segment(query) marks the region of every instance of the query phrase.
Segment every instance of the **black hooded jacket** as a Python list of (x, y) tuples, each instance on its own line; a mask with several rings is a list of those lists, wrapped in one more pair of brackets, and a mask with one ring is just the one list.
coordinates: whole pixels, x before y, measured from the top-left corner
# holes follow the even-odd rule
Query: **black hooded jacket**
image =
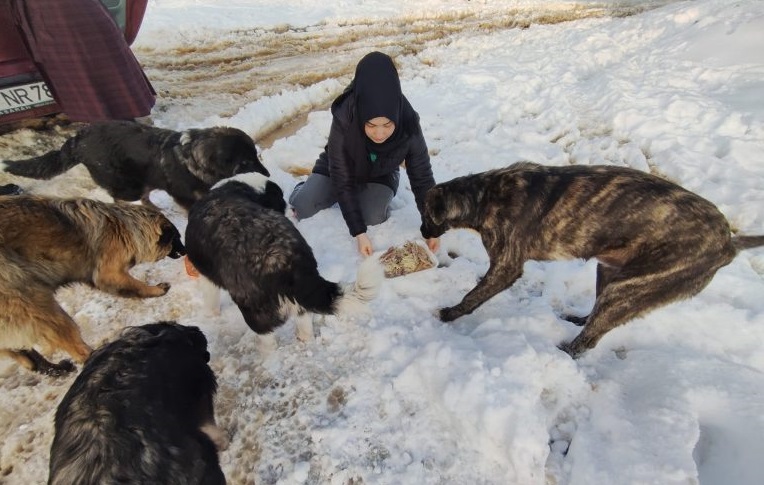
[[(427, 147), (419, 122), (419, 117), (401, 91), (397, 73), (390, 57), (380, 53), (368, 54), (359, 64), (354, 80), (343, 93), (333, 103), (331, 109), (333, 118), (327, 145), (316, 162), (312, 172), (330, 177), (336, 192), (341, 211), (352, 236), (366, 232), (367, 227), (362, 215), (357, 196), (359, 185), (371, 182), (385, 184), (397, 193), (400, 165), (404, 162), (419, 212), (423, 213), (425, 195), (428, 189), (435, 185)], [(377, 147), (365, 136), (364, 125), (368, 119), (361, 119), (359, 112), (369, 119), (379, 116), (384, 116), (396, 122), (396, 128), (389, 140)], [(387, 103), (387, 109), (379, 100), (380, 96), (390, 99), (394, 96), (399, 99)], [(368, 101), (363, 106), (359, 106), (359, 99)], [(387, 82), (383, 87), (379, 82)]]

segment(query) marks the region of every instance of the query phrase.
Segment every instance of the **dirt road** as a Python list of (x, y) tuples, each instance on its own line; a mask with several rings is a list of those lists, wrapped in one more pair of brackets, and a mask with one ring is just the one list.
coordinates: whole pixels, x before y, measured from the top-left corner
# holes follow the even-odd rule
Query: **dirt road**
[[(255, 29), (222, 33), (214, 43), (201, 39), (187, 39), (184, 45), (158, 49), (140, 48), (135, 51), (159, 95), (156, 110), (168, 119), (182, 119), (186, 122), (200, 121), (212, 115), (230, 117), (244, 106), (262, 97), (275, 95), (282, 91), (300, 89), (328, 79), (339, 79), (344, 86), (352, 76), (355, 64), (362, 56), (372, 50), (382, 50), (392, 56), (414, 56), (426, 48), (443, 45), (466, 35), (478, 35), (509, 28), (527, 28), (534, 24), (551, 24), (589, 18), (632, 15), (645, 8), (625, 7), (580, 6), (509, 10), (504, 12), (423, 15), (373, 22), (338, 24), (323, 24), (301, 28)], [(312, 110), (325, 108), (338, 93), (331, 93), (320, 103), (297, 115), (293, 129)], [(289, 134), (290, 129), (264, 134), (257, 142), (266, 149), (275, 138)], [(282, 124), (288, 124), (294, 119), (285, 119)]]

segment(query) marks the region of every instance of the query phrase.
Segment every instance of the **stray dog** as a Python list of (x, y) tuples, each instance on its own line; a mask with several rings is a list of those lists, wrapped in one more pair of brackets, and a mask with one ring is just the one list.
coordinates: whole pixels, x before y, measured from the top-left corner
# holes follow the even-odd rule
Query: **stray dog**
[(253, 140), (241, 130), (229, 127), (217, 127), (205, 129), (195, 129), (179, 132), (127, 121), (112, 121), (88, 125), (63, 144), (62, 148), (31, 159), (3, 162), (0, 166), (7, 172), (19, 176), (46, 180), (61, 174), (80, 163), (86, 167), (95, 183), (106, 190), (115, 200), (132, 201), (140, 200), (147, 205), (152, 205), (148, 194), (155, 189), (164, 190), (181, 206), (187, 210), (218, 181), (240, 173), (255, 171), (270, 176), (269, 172), (261, 163)]
[(215, 425), (213, 400), (217, 387), (215, 376), (208, 363), (207, 339), (198, 328), (179, 325), (174, 322), (160, 322), (124, 329), (120, 338), (95, 350), (58, 406), (55, 416), (55, 434), (50, 452), (49, 485), (91, 485), (125, 483), (144, 484), (225, 484), (225, 478), (219, 464), (217, 449), (226, 445), (224, 433)]
[(258, 334), (267, 334), (294, 315), (298, 317), (297, 325), (298, 337), (306, 341), (313, 337), (311, 313), (338, 315), (364, 312), (367, 303), (375, 297), (384, 275), (380, 261), (370, 258), (360, 265), (356, 282), (348, 288), (323, 279), (317, 270), (317, 263), (311, 248), (295, 226), (285, 216), (286, 205), (281, 188), (261, 174), (251, 173), (239, 175), (220, 182), (190, 210), (185, 234), (188, 257), (198, 271), (216, 286), (225, 289), (239, 308), (248, 326)]
[(484, 302), (510, 286), (522, 275), (523, 265), (527, 260), (597, 259), (596, 301), (589, 316), (568, 318), (575, 323), (585, 325), (581, 333), (571, 342), (560, 347), (574, 357), (595, 346), (606, 332), (658, 307), (697, 294), (709, 283), (718, 269), (730, 263), (740, 250), (764, 245), (764, 236), (731, 236), (730, 226), (723, 215), (712, 203), (681, 187), (665, 180), (633, 169), (610, 166), (583, 166), (549, 167), (523, 162), (501, 169), (460, 177), (433, 187), (426, 195), (424, 229), (435, 237), (452, 228), (470, 228), (480, 234), (490, 260), (490, 266), (484, 278), (456, 306), (440, 309), (439, 316), (442, 321), (452, 321), (473, 311)]
[(57, 365), (47, 361), (32, 347), (41, 344), (44, 353), (50, 354), (59, 349), (65, 351), (78, 362), (83, 362), (92, 350), (82, 339), (78, 326), (55, 300), (54, 294), (58, 287), (77, 282), (85, 283), (103, 291), (121, 296), (143, 298), (163, 296), (171, 286), (167, 283), (150, 286), (132, 277), (127, 271), (136, 264), (157, 261), (167, 256), (178, 258), (185, 254), (179, 231), (160, 211), (150, 207), (124, 203), (111, 204), (87, 199), (55, 199), (26, 195), (0, 196), (0, 335), (0, 355), (11, 357), (28, 369), (57, 376), (75, 368), (67, 360)]

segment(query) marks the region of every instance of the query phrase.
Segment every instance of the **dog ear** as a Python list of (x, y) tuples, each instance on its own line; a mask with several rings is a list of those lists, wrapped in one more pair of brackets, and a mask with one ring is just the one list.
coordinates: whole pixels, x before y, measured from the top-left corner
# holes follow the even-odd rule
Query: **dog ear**
[(202, 130), (186, 130), (181, 137), (181, 142), (176, 151), (180, 163), (197, 178), (207, 184), (212, 185), (221, 180), (236, 174), (242, 158), (250, 156), (251, 148), (246, 146), (246, 156), (241, 153), (241, 140), (236, 134), (232, 135), (219, 127)]
[(212, 185), (221, 179), (229, 176), (218, 172), (217, 167), (219, 163), (216, 157), (217, 153), (216, 141), (210, 139), (198, 130), (188, 130), (182, 134), (180, 142), (174, 147), (172, 152), (177, 162), (186, 168), (193, 176), (207, 184)]
[(271, 181), (268, 181), (265, 186), (264, 201), (263, 205), (282, 214), (285, 214), (287, 205), (284, 196), (283, 192), (279, 185)]
[(425, 200), (425, 208), (426, 216), (432, 224), (439, 226), (444, 224), (447, 214), (447, 207), (445, 199), (445, 192), (441, 187), (437, 185), (428, 190)]

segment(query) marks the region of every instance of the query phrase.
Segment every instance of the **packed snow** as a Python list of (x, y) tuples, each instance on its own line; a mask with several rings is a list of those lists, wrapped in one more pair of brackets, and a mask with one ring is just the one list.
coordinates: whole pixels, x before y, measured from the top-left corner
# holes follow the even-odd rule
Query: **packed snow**
[[(386, 280), (366, 319), (325, 319), (317, 324), (315, 341), (298, 341), (291, 321), (276, 331), (277, 349), (269, 348), (247, 327), (236, 306), (224, 295), (219, 316), (206, 309), (198, 282), (187, 275), (180, 259), (135, 267), (133, 275), (150, 282), (169, 281), (173, 286), (165, 297), (139, 301), (110, 296), (80, 284), (60, 289), (56, 296), (81, 327), (84, 339), (94, 347), (115, 337), (123, 327), (171, 319), (201, 328), (207, 337), (220, 388), (215, 404), (218, 423), (230, 437), (230, 446), (219, 457), (231, 484), (483, 484), (500, 485), (761, 484), (764, 468), (764, 248), (744, 251), (697, 296), (652, 312), (608, 333), (594, 349), (575, 361), (556, 347), (581, 330), (559, 316), (564, 313), (587, 314), (594, 300), (594, 261), (528, 262), (521, 280), (467, 316), (447, 325), (436, 318), (436, 309), (458, 303), (488, 268), (488, 258), (476, 233), (455, 230), (444, 234), (436, 268)], [(571, 13), (567, 21), (533, 23), (522, 28), (465, 29), (408, 53), (401, 45), (363, 45), (364, 49), (390, 52), (399, 67), (404, 92), (419, 113), (437, 182), (526, 160), (548, 165), (603, 164), (631, 167), (665, 177), (713, 201), (741, 234), (764, 234), (764, 3), (756, 0), (701, 0), (677, 2), (603, 2), (404, 0), (278, 0), (151, 0), (134, 49), (140, 59), (181, 46), (210, 45), (234, 31), (313, 30), (320, 35), (358, 24), (421, 18), (458, 22), (472, 11), (487, 15), (508, 10)], [(310, 167), (325, 144), (332, 117), (325, 106), (348, 82), (348, 70), (341, 76), (288, 87), (237, 106), (237, 96), (220, 103), (203, 93), (177, 106), (161, 97), (151, 118), (157, 126), (179, 129), (230, 124), (258, 137), (306, 112), (305, 119), (261, 149), (263, 161), (287, 195), (303, 177), (291, 174)], [(0, 361), (0, 484), (45, 483), (55, 408), (75, 376), (56, 379), (34, 374), (8, 361)], [(353, 281), (360, 258), (337, 207), (295, 223), (312, 247), (325, 279)], [(419, 237), (419, 216), (405, 174), (389, 220), (368, 230), (377, 252)], [(33, 193), (111, 199), (80, 167), (47, 182), (0, 175), (0, 183), (15, 182)], [(70, 133), (61, 128), (44, 134), (25, 129), (0, 136), (0, 159), (22, 158), (54, 148)], [(186, 215), (161, 191), (151, 197), (183, 231)], [(602, 5), (619, 8), (622, 14), (587, 16), (579, 13)], [(366, 51), (354, 51), (341, 56), (351, 67)], [(331, 71), (331, 55), (310, 69)], [(172, 79), (163, 78), (157, 87), (172, 86)]]

